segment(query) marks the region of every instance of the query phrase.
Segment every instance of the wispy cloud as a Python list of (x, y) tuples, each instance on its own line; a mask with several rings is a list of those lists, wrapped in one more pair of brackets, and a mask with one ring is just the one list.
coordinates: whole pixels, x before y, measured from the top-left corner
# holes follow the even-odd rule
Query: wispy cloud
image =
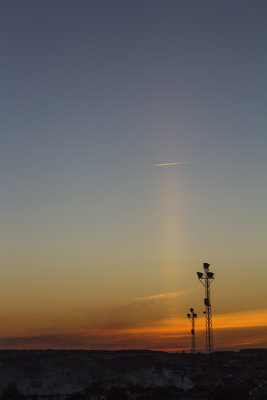
[[(92, 328), (85, 329), (79, 332), (73, 333), (45, 335), (28, 335), (12, 337), (0, 337), (0, 349), (5, 349), (9, 348), (18, 349), (91, 349), (113, 350), (120, 349), (147, 349), (173, 351), (188, 349), (189, 342), (188, 337), (188, 331), (189, 327), (186, 317), (173, 317), (151, 322), (141, 327), (92, 329)], [(262, 321), (262, 326), (253, 326), (254, 321), (249, 320), (250, 326), (239, 326), (237, 321), (236, 326), (226, 327), (217, 326), (217, 315), (215, 318), (216, 350), (229, 349), (238, 349), (246, 347), (266, 347), (267, 341), (266, 310), (265, 309)], [(204, 338), (204, 317), (200, 315), (200, 319), (197, 330), (202, 333), (199, 337), (198, 348), (203, 350), (205, 345)]]
[[(147, 312), (142, 315), (141, 320), (134, 319), (134, 324), (116, 324), (109, 323), (99, 326), (87, 325), (73, 333), (71, 329), (65, 333), (59, 333), (60, 329), (56, 329), (53, 334), (36, 334), (28, 332), (21, 335), (6, 335), (0, 336), (0, 349), (12, 348), (17, 349), (98, 349), (106, 350), (125, 349), (148, 349), (173, 351), (188, 349), (189, 343), (188, 337), (189, 331), (185, 310), (182, 314), (161, 314), (150, 319), (151, 307), (153, 313), (153, 304), (157, 310), (161, 304), (150, 302), (152, 303), (139, 301), (130, 303), (134, 308), (125, 307), (125, 308), (110, 309), (108, 313), (114, 319), (117, 314), (119, 318), (125, 318), (121, 314), (129, 315), (129, 321), (135, 318), (136, 314), (147, 308)], [(231, 313), (214, 315), (214, 325), (216, 337), (216, 349), (238, 349), (246, 347), (267, 347), (267, 309), (260, 309)], [(199, 337), (198, 348), (203, 350), (205, 346), (204, 337), (204, 316), (199, 312), (197, 330), (202, 333)], [(144, 300), (157, 297), (180, 295), (185, 292), (174, 292), (144, 297)]]
[(180, 296), (186, 293), (188, 293), (188, 291), (181, 291), (179, 292), (173, 292), (157, 294), (148, 296), (135, 298), (134, 301), (143, 301), (154, 300), (158, 300), (167, 298), (171, 298)]
[(156, 163), (152, 165), (157, 167), (161, 166), (170, 166), (179, 165), (183, 165), (186, 163), (184, 162), (174, 162), (170, 163)]

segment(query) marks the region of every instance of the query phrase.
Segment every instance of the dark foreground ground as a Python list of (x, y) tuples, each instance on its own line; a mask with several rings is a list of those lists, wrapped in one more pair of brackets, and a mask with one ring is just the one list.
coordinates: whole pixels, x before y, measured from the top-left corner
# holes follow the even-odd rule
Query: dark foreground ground
[(214, 399), (225, 400), (267, 400), (267, 349), (251, 349), (238, 352), (216, 352), (208, 356), (201, 353), (195, 354), (171, 353), (148, 351), (90, 351), (68, 350), (42, 350), (38, 351), (28, 350), (23, 351), (11, 350), (0, 351), (0, 384), (1, 400), (85, 400), (89, 399), (102, 400), (150, 400), (187, 399), (210, 400)]

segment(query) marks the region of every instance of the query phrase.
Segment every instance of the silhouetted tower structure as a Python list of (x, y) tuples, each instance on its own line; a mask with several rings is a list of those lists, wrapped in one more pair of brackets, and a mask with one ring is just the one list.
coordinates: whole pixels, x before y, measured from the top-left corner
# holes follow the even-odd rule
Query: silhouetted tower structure
[(195, 313), (193, 308), (190, 308), (190, 313), (187, 314), (188, 319), (190, 320), (192, 325), (191, 334), (191, 353), (193, 353), (194, 354), (196, 350), (195, 330), (195, 319), (197, 318), (197, 314)]
[(210, 264), (206, 263), (203, 263), (203, 267), (204, 273), (200, 272), (197, 272), (198, 278), (205, 288), (205, 297), (204, 299), (205, 311), (204, 311), (206, 323), (206, 349), (207, 353), (211, 353), (214, 349), (213, 331), (212, 324), (212, 311), (211, 307), (210, 290), (210, 286), (212, 282), (214, 279), (214, 273), (209, 271)]

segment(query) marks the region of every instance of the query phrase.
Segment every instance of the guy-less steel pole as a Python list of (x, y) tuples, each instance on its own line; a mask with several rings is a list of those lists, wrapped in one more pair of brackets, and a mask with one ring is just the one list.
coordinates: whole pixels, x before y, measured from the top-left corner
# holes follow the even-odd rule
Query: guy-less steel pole
[(205, 288), (205, 296), (204, 301), (205, 309), (204, 314), (205, 312), (206, 328), (206, 349), (207, 353), (211, 353), (214, 349), (213, 331), (212, 324), (212, 313), (210, 295), (210, 286), (212, 282), (214, 279), (214, 273), (210, 272), (209, 269), (210, 265), (207, 263), (203, 263), (203, 267), (204, 273), (198, 272), (197, 271), (198, 278)]
[(195, 331), (195, 319), (197, 318), (197, 314), (195, 313), (193, 308), (190, 308), (190, 313), (187, 314), (188, 319), (190, 320), (192, 325), (191, 334), (191, 353), (195, 353), (196, 349)]

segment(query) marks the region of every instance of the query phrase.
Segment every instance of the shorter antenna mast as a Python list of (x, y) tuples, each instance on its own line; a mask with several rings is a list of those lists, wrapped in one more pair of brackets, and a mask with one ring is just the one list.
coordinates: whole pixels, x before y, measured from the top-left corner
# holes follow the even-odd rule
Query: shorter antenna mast
[(193, 308), (190, 308), (190, 313), (187, 314), (188, 319), (191, 321), (192, 328), (191, 331), (191, 353), (193, 353), (193, 355), (196, 351), (196, 347), (195, 330), (195, 319), (197, 318), (197, 314), (195, 313)]

